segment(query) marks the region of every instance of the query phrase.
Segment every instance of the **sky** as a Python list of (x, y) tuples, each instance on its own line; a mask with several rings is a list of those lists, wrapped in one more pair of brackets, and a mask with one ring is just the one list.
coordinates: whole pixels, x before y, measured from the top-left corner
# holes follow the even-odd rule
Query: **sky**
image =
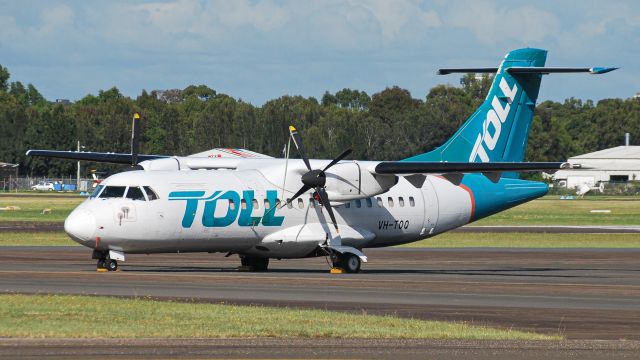
[(14, 81), (33, 84), (49, 101), (61, 98), (73, 100), (116, 86), (124, 95), (135, 97), (143, 90), (172, 89), (201, 84), (258, 106), (286, 94), (320, 98), (325, 91), (334, 92), (344, 88), (363, 90), (372, 94), (396, 85), (409, 90), (414, 98), (424, 99), (430, 88), (439, 84), (459, 85), (459, 75), (437, 76), (438, 67), (496, 67), (509, 50), (525, 47), (548, 49), (547, 66), (621, 66), (620, 70), (605, 75), (569, 74), (545, 76), (538, 99), (561, 101), (570, 97), (597, 100), (616, 97), (627, 98), (640, 91), (640, 1), (509, 1), (489, 0), (467, 1), (443, 0), (428, 1), (410, 0), (275, 0), (67, 1), (26, 1), (0, 0), (0, 64), (8, 68)]

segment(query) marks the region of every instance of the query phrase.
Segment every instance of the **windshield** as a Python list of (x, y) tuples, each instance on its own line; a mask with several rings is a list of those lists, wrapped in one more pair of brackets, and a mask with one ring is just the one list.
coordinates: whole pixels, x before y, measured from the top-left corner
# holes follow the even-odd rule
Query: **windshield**
[(101, 191), (104, 187), (104, 185), (98, 185), (90, 196), (90, 199), (96, 198), (99, 195)]
[(122, 198), (124, 195), (126, 187), (124, 186), (106, 186), (105, 188), (99, 196), (99, 198)]
[(145, 198), (143, 194), (141, 189), (139, 187), (135, 186), (136, 187), (129, 187), (129, 188), (127, 192), (126, 198), (134, 200), (140, 200), (145, 201)]

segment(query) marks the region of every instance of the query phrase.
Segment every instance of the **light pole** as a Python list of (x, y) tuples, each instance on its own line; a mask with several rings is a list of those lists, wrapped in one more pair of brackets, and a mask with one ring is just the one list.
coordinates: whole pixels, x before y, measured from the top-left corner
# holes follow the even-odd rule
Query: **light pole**
[[(78, 160), (77, 165), (77, 184), (76, 191), (79, 191), (80, 187), (80, 171), (81, 169), (80, 160)], [(79, 139), (77, 142), (77, 152), (80, 152), (81, 147), (80, 143)], [(83, 149), (85, 147), (83, 146), (82, 146)]]

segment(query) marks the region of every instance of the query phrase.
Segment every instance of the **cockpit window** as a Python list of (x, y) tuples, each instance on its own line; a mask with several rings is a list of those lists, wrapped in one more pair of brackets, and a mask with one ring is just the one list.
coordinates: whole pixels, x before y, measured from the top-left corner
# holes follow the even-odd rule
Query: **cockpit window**
[(140, 200), (145, 201), (145, 199), (144, 195), (142, 191), (139, 187), (135, 186), (131, 186), (133, 187), (129, 187), (127, 193), (125, 197), (129, 199), (136, 200)]
[(124, 186), (106, 186), (105, 188), (99, 196), (99, 198), (120, 198), (124, 195), (126, 187)]
[(147, 195), (149, 201), (151, 201), (159, 199), (159, 198), (155, 191), (148, 186), (145, 186), (143, 187)]
[(90, 196), (90, 199), (96, 198), (99, 195), (101, 191), (104, 187), (104, 185), (98, 185)]

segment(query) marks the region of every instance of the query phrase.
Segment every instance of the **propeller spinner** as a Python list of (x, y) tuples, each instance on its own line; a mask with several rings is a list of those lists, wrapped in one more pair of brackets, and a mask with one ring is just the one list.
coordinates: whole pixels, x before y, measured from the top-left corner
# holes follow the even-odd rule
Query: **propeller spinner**
[(309, 171), (300, 177), (303, 185), (287, 203), (290, 203), (309, 190), (314, 189), (321, 203), (327, 211), (336, 230), (339, 231), (337, 223), (325, 188), (326, 180), (326, 171), (332, 167), (351, 153), (353, 149), (348, 149), (333, 160), (323, 169), (312, 169), (309, 161), (304, 150), (301, 138), (299, 134), (294, 126), (290, 126), (289, 128), (292, 139), (301, 157)]

